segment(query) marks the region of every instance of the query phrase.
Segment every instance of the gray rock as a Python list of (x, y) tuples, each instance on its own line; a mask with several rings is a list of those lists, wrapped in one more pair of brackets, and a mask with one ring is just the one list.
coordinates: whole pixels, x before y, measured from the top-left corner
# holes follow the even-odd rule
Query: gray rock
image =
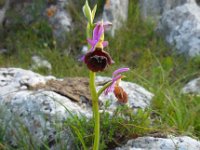
[[(68, 131), (63, 130), (63, 133), (57, 133), (55, 128), (60, 128), (65, 119), (74, 115), (82, 116), (83, 115), (87, 117), (87, 118), (91, 118), (92, 116), (91, 108), (87, 108), (83, 105), (84, 104), (80, 105), (63, 96), (51, 91), (38, 90), (38, 91), (31, 90), (30, 87), (33, 87), (37, 84), (44, 84), (51, 79), (55, 79), (55, 77), (49, 76), (45, 77), (31, 71), (15, 68), (0, 68), (0, 106), (5, 110), (0, 113), (1, 127), (5, 127), (6, 131), (4, 139), (7, 139), (13, 146), (17, 145), (18, 141), (24, 141), (28, 144), (30, 142), (37, 143), (37, 145), (35, 146), (40, 146), (44, 141), (54, 141), (58, 138), (63, 138), (63, 141), (68, 141), (64, 143), (69, 143), (71, 140), (70, 133), (69, 129)], [(31, 134), (31, 140), (25, 136), (27, 133), (27, 135)], [(34, 149), (38, 149), (37, 147)]]
[(197, 79), (194, 79), (188, 83), (183, 87), (182, 92), (188, 94), (189, 93), (199, 95), (200, 93), (200, 78), (195, 78)]
[(182, 5), (186, 3), (195, 3), (195, 0), (141, 0), (139, 1), (140, 11), (141, 17), (146, 20), (147, 19), (154, 20), (152, 21), (157, 22), (159, 20), (163, 13), (176, 7)]
[(119, 28), (123, 25), (123, 21), (124, 22), (127, 20), (128, 16), (128, 8), (129, 0), (107, 0), (107, 2), (104, 7), (103, 14), (103, 19), (104, 21), (108, 21), (112, 22), (113, 25), (111, 31), (111, 35), (114, 36), (115, 30)]
[(199, 17), (200, 12), (200, 8), (197, 4), (193, 3), (194, 4), (185, 4), (174, 9), (166, 12), (167, 13), (164, 13), (159, 23), (157, 30), (161, 35), (165, 37), (166, 41), (171, 45), (175, 45), (175, 49), (176, 48), (178, 53), (183, 53), (191, 57), (193, 57), (200, 54), (200, 15)]
[[(9, 0), (7, 0), (5, 6), (1, 9), (0, 10), (0, 22), (1, 24), (4, 19), (4, 27), (9, 28), (9, 26), (12, 30), (12, 27), (21, 24), (29, 25), (35, 22), (47, 19), (52, 29), (54, 37), (58, 44), (59, 45), (64, 45), (66, 41), (66, 34), (70, 31), (72, 24), (72, 20), (70, 15), (66, 8), (68, 4), (68, 0), (64, 0), (44, 1), (35, 1), (31, 0), (27, 1), (22, 1), (10, 0), (9, 4)], [(8, 2), (8, 7), (7, 5)]]
[(127, 143), (127, 144), (119, 148), (116, 148), (116, 150), (200, 150), (200, 142), (196, 140), (186, 136), (178, 137), (174, 137), (170, 136), (167, 138), (163, 138), (145, 137), (140, 137), (136, 139), (130, 140)]
[[(6, 110), (4, 116), (10, 121), (5, 121), (5, 117), (3, 122), (7, 127), (5, 138), (9, 140), (13, 145), (17, 145), (18, 141), (22, 140), (26, 140), (26, 138), (20, 137), (21, 133), (23, 136), (23, 128), (27, 129), (28, 134), (31, 134), (31, 138), (33, 143), (37, 143), (37, 146), (39, 146), (45, 141), (49, 141), (57, 139), (60, 133), (56, 132), (56, 128), (61, 128), (66, 118), (71, 117), (71, 114), (80, 116), (83, 115), (91, 119), (91, 110), (86, 110), (78, 105), (79, 104), (74, 103), (69, 99), (53, 92), (47, 91), (39, 91), (35, 92), (31, 91), (21, 91), (17, 92), (14, 92), (8, 95), (4, 95), (0, 100)], [(66, 130), (68, 131), (64, 131), (63, 135), (61, 136), (65, 141), (69, 142), (70, 138), (70, 131)], [(27, 139), (26, 143), (28, 144), (29, 142)], [(13, 135), (15, 136), (10, 136)]]
[[(64, 1), (59, 1), (55, 4), (57, 5), (52, 5), (47, 8), (47, 14), (49, 22), (52, 28), (53, 34), (56, 39), (58, 43), (59, 44), (64, 45), (64, 44), (66, 41), (66, 35), (70, 30), (72, 26), (72, 19), (70, 15), (66, 10), (66, 8), (65, 8), (68, 3), (68, 0), (62, 0)], [(48, 16), (48, 12), (50, 13)]]
[(27, 25), (32, 23), (36, 21), (37, 20), (42, 19), (43, 15), (43, 11), (45, 10), (46, 4), (44, 1), (40, 1), (34, 2), (33, 0), (25, 1), (21, 0), (23, 1), (8, 0), (10, 1), (9, 5), (9, 9), (7, 9), (5, 17), (4, 26), (5, 27), (10, 27), (14, 26), (18, 24), (25, 24)]
[(0, 28), (4, 20), (6, 11), (8, 10), (10, 2), (10, 0), (5, 0), (4, 3), (3, 7), (0, 9)]
[(1, 49), (0, 50), (0, 54), (4, 54), (8, 53), (8, 49), (3, 48)]
[(9, 95), (9, 93), (20, 91), (21, 89), (24, 90), (29, 88), (27, 87), (34, 87), (37, 83), (45, 84), (47, 80), (54, 79), (56, 78), (52, 76), (47, 76), (45, 77), (43, 76), (28, 70), (24, 70), (19, 68), (1, 68), (0, 71), (0, 96), (7, 95)]
[(35, 70), (40, 68), (44, 68), (48, 70), (49, 71), (51, 71), (52, 67), (50, 63), (51, 62), (49, 62), (46, 60), (45, 60), (38, 56), (33, 56), (32, 58), (32, 62), (31, 69)]
[[(50, 76), (43, 76), (28, 70), (25, 70), (17, 68), (0, 68), (0, 107), (2, 107), (0, 114), (0, 123), (1, 127), (5, 127), (6, 129), (5, 137), (2, 138), (9, 140), (12, 145), (17, 145), (19, 140), (23, 141), (26, 143), (32, 142), (33, 143), (37, 143), (36, 147), (40, 145), (45, 141), (54, 141), (59, 137), (63, 143), (72, 143), (73, 139), (70, 135), (70, 129), (62, 130), (58, 130), (63, 132), (58, 134), (56, 129), (61, 128), (63, 123), (68, 117), (72, 117), (73, 115), (84, 116), (88, 118), (92, 118), (92, 110), (91, 106), (87, 103), (81, 102), (79, 103), (72, 101), (68, 98), (52, 91), (48, 91), (43, 89), (37, 90), (32, 89), (38, 84), (45, 84), (48, 80), (57, 78)], [(121, 86), (125, 89), (129, 96), (129, 106), (134, 109), (139, 107), (142, 108), (148, 107), (151, 101), (153, 95), (138, 85), (129, 82), (125, 82), (121, 81)], [(113, 94), (110, 94), (107, 96), (102, 95), (100, 98), (104, 105), (100, 109), (105, 109), (106, 100), (110, 100), (110, 106), (105, 110), (111, 113), (115, 110), (118, 105), (117, 101)], [(109, 80), (111, 78), (101, 77), (97, 77), (96, 82)], [(25, 136), (25, 130), (27, 134), (31, 134), (31, 140)], [(58, 149), (59, 145), (53, 145), (56, 147), (53, 149)], [(63, 79), (57, 79), (61, 81)], [(98, 89), (101, 87), (97, 87)]]

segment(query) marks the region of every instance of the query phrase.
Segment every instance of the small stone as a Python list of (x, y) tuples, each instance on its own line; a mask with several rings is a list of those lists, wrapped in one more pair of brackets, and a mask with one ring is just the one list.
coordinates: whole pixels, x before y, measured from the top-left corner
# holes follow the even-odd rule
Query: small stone
[(49, 69), (47, 70), (50, 71), (52, 70), (52, 66), (51, 65), (48, 61), (43, 59), (39, 56), (33, 56), (32, 59), (33, 64), (32, 64), (31, 68), (34, 70), (41, 68)]
[(88, 46), (84, 45), (81, 50), (82, 55), (83, 54), (86, 54), (87, 53), (89, 49), (88, 50)]

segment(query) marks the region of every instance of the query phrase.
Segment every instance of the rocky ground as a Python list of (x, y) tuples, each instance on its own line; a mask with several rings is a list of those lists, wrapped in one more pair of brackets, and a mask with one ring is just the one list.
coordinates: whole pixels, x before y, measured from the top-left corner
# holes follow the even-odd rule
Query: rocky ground
[[(71, 92), (79, 93), (79, 96), (72, 99), (70, 97), (70, 91), (62, 91), (63, 88), (68, 86), (73, 87), (73, 78), (69, 79), (56, 79), (56, 77), (50, 76), (43, 76), (28, 70), (17, 68), (0, 68), (0, 106), (5, 115), (1, 120), (1, 126), (7, 126), (5, 137), (9, 140), (12, 145), (18, 144), (16, 140), (22, 133), (19, 132), (18, 127), (22, 125), (27, 128), (33, 137), (33, 141), (41, 144), (45, 140), (53, 140), (57, 135), (54, 124), (62, 124), (66, 119), (72, 115), (85, 116), (88, 118), (92, 118), (92, 112), (91, 108), (90, 97), (84, 96), (88, 94), (88, 90), (86, 91), (80, 89), (79, 86), (74, 85)], [(148, 137), (141, 137), (129, 141), (123, 146), (115, 150), (144, 149), (162, 149), (167, 150), (176, 148), (180, 150), (185, 149), (189, 150), (200, 149), (200, 142), (189, 137), (178, 137), (169, 136), (160, 138)], [(150, 105), (153, 94), (149, 92), (142, 87), (136, 84), (122, 81), (121, 86), (127, 91), (129, 101), (127, 105), (131, 108), (135, 109), (138, 108), (145, 108)], [(106, 107), (106, 111), (112, 114), (113, 112), (119, 104), (113, 94), (109, 94), (108, 96), (100, 95), (101, 109), (105, 109), (106, 102), (109, 101), (110, 103), (109, 107)], [(87, 89), (88, 82), (86, 78), (79, 78), (80, 82), (74, 82), (74, 84), (83, 84)], [(110, 78), (98, 76), (96, 80), (97, 83), (101, 83), (110, 80)], [(62, 135), (69, 144), (70, 141), (69, 131), (63, 131)], [(53, 88), (49, 88), (48, 82), (52, 81), (58, 85)], [(57, 144), (56, 146), (53, 148), (57, 148)], [(65, 83), (63, 87), (63, 83)]]

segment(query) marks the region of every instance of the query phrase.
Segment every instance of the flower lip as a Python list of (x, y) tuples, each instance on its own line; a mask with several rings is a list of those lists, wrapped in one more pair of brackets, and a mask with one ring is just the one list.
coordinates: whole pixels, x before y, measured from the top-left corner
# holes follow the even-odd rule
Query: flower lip
[(91, 51), (86, 54), (84, 58), (84, 61), (89, 69), (94, 72), (102, 71), (106, 69), (107, 66), (112, 64), (112, 60), (109, 54), (110, 53), (105, 52), (102, 48), (97, 47), (94, 51)]
[(119, 103), (123, 103), (124, 104), (128, 102), (128, 96), (126, 92), (124, 91), (122, 87), (118, 86), (117, 85), (114, 89), (114, 94), (116, 98), (117, 98)]

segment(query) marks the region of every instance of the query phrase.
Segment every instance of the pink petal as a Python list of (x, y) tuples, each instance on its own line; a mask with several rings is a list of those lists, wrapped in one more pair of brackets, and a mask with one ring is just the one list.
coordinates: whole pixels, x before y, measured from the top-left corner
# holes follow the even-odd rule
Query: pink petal
[(84, 56), (80, 56), (82, 57), (77, 60), (79, 61), (84, 61), (85, 57), (85, 55), (82, 55)]
[(116, 82), (118, 80), (122, 77), (121, 73), (120, 75), (118, 75), (112, 78), (112, 82)]
[(93, 40), (95, 40), (99, 41), (100, 38), (104, 31), (104, 28), (102, 22), (101, 24), (97, 24), (94, 29), (93, 32)]
[(114, 90), (114, 89), (116, 82), (114, 82), (107, 88), (106, 89), (104, 92), (105, 95), (108, 95), (109, 92), (113, 92)]
[(112, 23), (108, 21), (107, 21), (103, 23), (103, 25), (105, 29), (113, 25), (112, 24)]
[(96, 41), (91, 39), (87, 39), (87, 42), (92, 46), (96, 45)]
[(102, 42), (103, 46), (104, 47), (108, 46), (108, 41), (104, 41)]
[(105, 96), (106, 95), (110, 92), (113, 92), (114, 90), (115, 85), (117, 80), (119, 80), (121, 77), (121, 75), (120, 75), (116, 76), (116, 77), (112, 79), (112, 84), (107, 88), (106, 89), (104, 92)]
[(118, 69), (113, 72), (113, 78), (116, 76), (120, 73), (125, 72), (131, 70), (128, 68), (121, 68), (119, 69)]

